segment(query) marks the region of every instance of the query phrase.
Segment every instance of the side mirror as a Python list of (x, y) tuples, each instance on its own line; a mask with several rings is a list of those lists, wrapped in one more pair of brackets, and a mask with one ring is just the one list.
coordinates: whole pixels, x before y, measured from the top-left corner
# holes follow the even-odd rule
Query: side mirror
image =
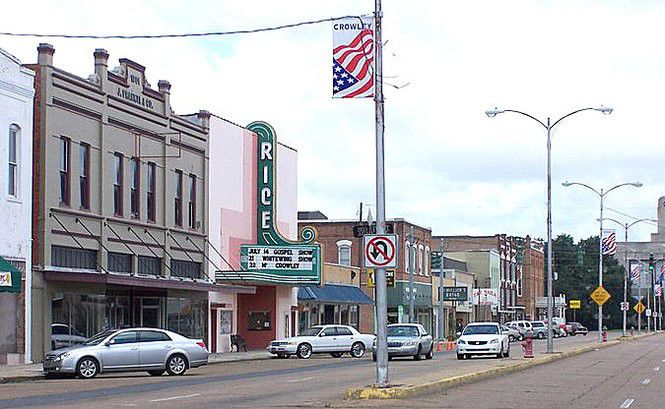
[(108, 347), (116, 343), (115, 340), (112, 339), (112, 340), (107, 341), (104, 345)]
[(456, 331), (456, 336), (459, 337), (463, 334), (459, 331), (457, 333)]
[(322, 337), (326, 335), (323, 333), (321, 333), (317, 336)]

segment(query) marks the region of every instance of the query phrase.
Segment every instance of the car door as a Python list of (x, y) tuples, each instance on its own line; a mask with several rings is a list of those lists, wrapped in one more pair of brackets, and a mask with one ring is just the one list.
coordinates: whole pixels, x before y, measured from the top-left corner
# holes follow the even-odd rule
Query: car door
[(102, 363), (103, 370), (111, 370), (130, 369), (139, 367), (140, 363), (139, 358), (139, 347), (137, 331), (125, 331), (116, 335), (107, 342), (101, 353)]
[(139, 330), (139, 359), (141, 367), (146, 368), (155, 368), (165, 367), (166, 358), (169, 352), (173, 347), (173, 342), (167, 334), (161, 331), (153, 330)]
[(335, 351), (336, 349), (337, 330), (335, 326), (326, 327), (319, 335), (316, 345), (313, 345), (314, 352), (326, 352)]
[(337, 351), (350, 351), (352, 345), (355, 340), (353, 332), (349, 329), (345, 327), (336, 327), (337, 334), (335, 343)]
[(432, 339), (431, 335), (428, 334), (424, 327), (420, 326), (418, 326), (419, 336), (420, 345), (422, 353), (429, 352), (432, 343)]

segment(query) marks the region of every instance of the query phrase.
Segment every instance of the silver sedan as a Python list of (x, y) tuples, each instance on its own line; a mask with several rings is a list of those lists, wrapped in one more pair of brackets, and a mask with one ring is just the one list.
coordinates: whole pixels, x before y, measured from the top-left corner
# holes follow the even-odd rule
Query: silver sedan
[(44, 356), (43, 369), (46, 375), (57, 374), (74, 374), (84, 379), (94, 378), (98, 373), (132, 371), (146, 371), (154, 377), (167, 372), (171, 375), (183, 375), (186, 370), (208, 364), (209, 353), (203, 340), (190, 339), (168, 330), (149, 328), (130, 328), (119, 330), (109, 330), (96, 335), (80, 345), (53, 351)]

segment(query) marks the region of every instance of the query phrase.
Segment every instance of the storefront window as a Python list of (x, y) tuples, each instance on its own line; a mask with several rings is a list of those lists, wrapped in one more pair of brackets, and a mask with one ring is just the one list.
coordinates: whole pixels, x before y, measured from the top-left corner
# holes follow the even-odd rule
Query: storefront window
[(318, 321), (319, 315), (319, 309), (318, 305), (314, 305), (310, 307), (310, 312), (311, 310), (310, 317), (311, 321), (310, 322), (310, 326), (318, 325), (319, 323), (319, 319)]
[(309, 321), (310, 317), (309, 315), (309, 311), (306, 306), (301, 312), (300, 310), (299, 319), (299, 328), (298, 332), (300, 333), (307, 329), (309, 326)]
[(55, 295), (51, 302), (52, 309), (51, 340), (52, 349), (55, 349), (82, 343), (86, 339), (103, 330), (109, 328), (109, 323), (106, 314), (106, 295), (84, 294), (61, 294)]
[(271, 328), (270, 312), (264, 311), (259, 311), (255, 312), (249, 312), (249, 330), (253, 331), (257, 331), (270, 330)]
[(359, 310), (358, 305), (349, 305), (349, 312), (348, 310), (349, 320), (348, 325), (349, 325), (358, 329), (359, 321)]
[(207, 331), (207, 314), (206, 316), (207, 301), (203, 299), (175, 298), (167, 298), (167, 329), (173, 331), (190, 338), (200, 338), (205, 339)]
[(343, 325), (348, 325), (349, 323), (349, 305), (342, 305), (341, 308), (341, 316), (340, 323)]

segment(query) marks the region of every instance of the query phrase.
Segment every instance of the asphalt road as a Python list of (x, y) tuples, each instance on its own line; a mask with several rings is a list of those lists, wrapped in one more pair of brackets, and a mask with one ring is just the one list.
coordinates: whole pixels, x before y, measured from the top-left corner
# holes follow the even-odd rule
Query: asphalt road
[(505, 408), (513, 409), (530, 407), (545, 408), (600, 408), (613, 409), (664, 408), (663, 393), (665, 386), (665, 337), (659, 335), (621, 344), (535, 367), (516, 373), (454, 388), (434, 395), (413, 399), (386, 401), (337, 401), (333, 407), (382, 407), (498, 409)]
[[(61, 408), (84, 408), (147, 407), (172, 408), (193, 407), (198, 408), (314, 406), (345, 405), (352, 404), (341, 399), (346, 388), (372, 384), (375, 377), (375, 367), (368, 355), (362, 359), (352, 359), (347, 355), (340, 359), (322, 356), (307, 360), (292, 359), (236, 362), (213, 365), (192, 370), (182, 377), (163, 376), (155, 378), (143, 373), (102, 375), (93, 380), (59, 379), (0, 385), (0, 408), (38, 407)], [(476, 359), (461, 361), (456, 360), (454, 353), (437, 353), (432, 361), (394, 360), (389, 364), (392, 383), (416, 383), (490, 367), (499, 367), (521, 358), (521, 349), (518, 344), (513, 344), (511, 359)], [(586, 337), (579, 336), (557, 340), (556, 346), (560, 351), (595, 342), (595, 337), (591, 334)], [(545, 347), (545, 341), (536, 341), (535, 350), (541, 353)]]

